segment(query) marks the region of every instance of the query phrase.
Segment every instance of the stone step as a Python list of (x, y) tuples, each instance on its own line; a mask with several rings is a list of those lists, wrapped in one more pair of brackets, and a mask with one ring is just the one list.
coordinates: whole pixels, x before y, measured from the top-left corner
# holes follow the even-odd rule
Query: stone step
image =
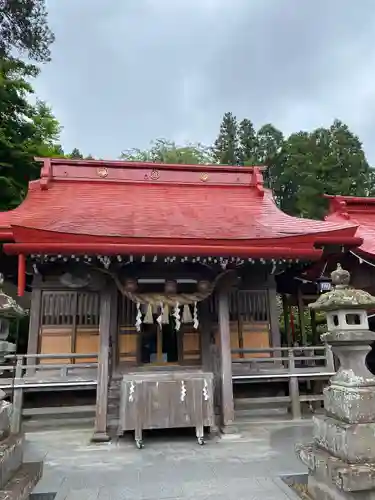
[(241, 409), (235, 410), (235, 419), (249, 418), (256, 417), (258, 418), (262, 416), (266, 418), (273, 417), (278, 417), (285, 418), (288, 414), (288, 410), (285, 408), (249, 408), (247, 409)]
[(0, 442), (0, 491), (10, 479), (14, 473), (18, 470), (21, 465), (23, 457), (23, 445), (24, 439), (22, 435), (12, 435)]
[(13, 499), (18, 500), (28, 500), (33, 489), (42, 476), (43, 464), (42, 462), (30, 462), (22, 465), (13, 476), (0, 491), (0, 500), (9, 500)]

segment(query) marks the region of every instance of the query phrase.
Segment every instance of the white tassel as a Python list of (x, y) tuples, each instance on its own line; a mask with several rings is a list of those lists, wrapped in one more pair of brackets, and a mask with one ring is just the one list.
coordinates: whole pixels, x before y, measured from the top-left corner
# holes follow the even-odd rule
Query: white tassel
[(169, 324), (169, 308), (168, 304), (164, 304), (163, 306), (162, 315), (162, 323), (165, 324)]
[(194, 302), (193, 320), (193, 328), (197, 330), (199, 326), (198, 313), (197, 302)]
[(163, 311), (163, 303), (160, 303), (160, 308), (161, 306), (160, 313), (157, 318), (156, 320), (160, 327), (162, 327)]
[(193, 321), (192, 314), (191, 316), (190, 308), (188, 304), (185, 304), (183, 307), (182, 322), (185, 324), (192, 323)]
[(147, 309), (147, 311), (143, 321), (146, 324), (153, 324), (154, 321), (153, 316), (153, 312), (152, 305), (150, 304), (148, 304)]
[(141, 305), (142, 304), (138, 303), (136, 305), (137, 310), (136, 321), (135, 326), (137, 331), (140, 332), (141, 330), (142, 320), (142, 316)]
[(175, 319), (176, 331), (179, 331), (181, 326), (180, 315), (179, 307), (179, 303), (177, 302), (174, 309), (174, 313), (173, 315)]

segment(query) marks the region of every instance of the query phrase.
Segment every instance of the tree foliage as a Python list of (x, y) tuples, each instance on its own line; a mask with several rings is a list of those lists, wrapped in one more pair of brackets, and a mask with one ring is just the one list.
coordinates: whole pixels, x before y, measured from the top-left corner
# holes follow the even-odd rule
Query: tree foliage
[(72, 151), (67, 157), (73, 159), (83, 159), (84, 157), (83, 155), (78, 148), (74, 148)]
[(331, 127), (317, 129), (311, 132), (300, 132), (292, 134), (284, 143), (273, 169), (274, 182), (273, 186), (275, 195), (282, 209), (288, 213), (307, 217), (320, 218), (324, 215), (326, 208), (325, 200), (321, 197), (324, 193), (360, 196), (365, 196), (370, 193), (372, 184), (372, 171), (367, 161), (359, 139), (342, 122), (335, 120)]
[(336, 119), (329, 128), (321, 128), (311, 131), (299, 131), (285, 138), (281, 132), (271, 124), (265, 124), (256, 131), (250, 119), (244, 119), (238, 124), (232, 113), (225, 113), (213, 148), (216, 160), (220, 163), (250, 165), (266, 165), (267, 169), (264, 174), (266, 186), (272, 189), (276, 200), (281, 209), (290, 214), (304, 217), (321, 218), (324, 214), (326, 207), (323, 193), (362, 196), (370, 195), (373, 189), (374, 172), (368, 164), (359, 138), (352, 133), (347, 125)]
[(35, 68), (19, 61), (2, 59), (0, 63), (0, 201), (0, 209), (6, 209), (13, 208), (19, 204), (25, 195), (29, 180), (38, 179), (40, 167), (34, 160), (34, 156), (55, 156), (63, 154), (59, 141), (60, 126), (47, 105), (41, 101), (37, 100), (35, 105), (31, 104), (29, 98), (34, 93), (28, 79), (35, 75)]
[(238, 125), (236, 117), (232, 113), (228, 112), (224, 116), (220, 127), (220, 131), (212, 149), (214, 157), (217, 163), (221, 164), (234, 165), (238, 164), (240, 160), (240, 155), (238, 135)]
[(152, 143), (150, 148), (145, 150), (137, 149), (124, 150), (120, 158), (128, 161), (149, 162), (157, 163), (180, 164), (209, 164), (215, 162), (211, 150), (211, 149), (201, 144), (189, 144), (182, 146), (177, 145), (175, 142), (164, 139), (158, 139)]
[(0, 0), (0, 59), (15, 57), (15, 52), (37, 62), (44, 62), (50, 60), (50, 46), (54, 40), (54, 36), (47, 24), (47, 17), (46, 4), (45, 0)]

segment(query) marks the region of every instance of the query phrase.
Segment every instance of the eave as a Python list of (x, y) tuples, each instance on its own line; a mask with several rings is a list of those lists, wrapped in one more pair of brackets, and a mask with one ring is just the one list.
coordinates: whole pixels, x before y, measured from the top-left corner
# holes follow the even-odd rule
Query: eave
[(356, 247), (362, 243), (362, 238), (334, 235), (325, 237), (317, 236), (313, 239), (300, 236), (292, 238), (262, 240), (258, 242), (205, 240), (195, 241), (171, 240), (167, 241), (157, 240), (153, 242), (149, 239), (137, 240), (137, 239), (115, 242), (102, 240), (96, 242), (90, 239), (82, 243), (82, 236), (79, 241), (69, 242), (57, 241), (53, 242), (43, 241), (36, 241), (9, 243), (4, 243), (4, 252), (10, 255), (48, 254), (79, 255), (91, 254), (112, 255), (126, 255), (130, 254), (143, 255), (179, 255), (224, 256), (262, 258), (298, 258), (310, 260), (316, 260), (320, 258), (323, 251), (323, 247), (328, 246)]

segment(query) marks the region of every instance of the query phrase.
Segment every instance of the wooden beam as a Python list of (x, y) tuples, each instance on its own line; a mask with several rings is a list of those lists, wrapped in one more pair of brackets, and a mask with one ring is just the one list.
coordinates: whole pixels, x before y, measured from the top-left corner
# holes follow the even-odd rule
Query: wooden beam
[(273, 275), (268, 277), (268, 288), (267, 292), (268, 296), (269, 320), (271, 332), (271, 343), (272, 347), (279, 347), (281, 344), (281, 338), (279, 324), (279, 313), (278, 309), (277, 304), (276, 283)]
[(320, 340), (317, 330), (316, 317), (316, 311), (310, 308), (311, 331), (312, 329), (312, 339), (313, 345), (318, 345)]
[(100, 308), (100, 317), (99, 324), (100, 344), (98, 362), (97, 387), (96, 408), (95, 428), (92, 440), (96, 442), (103, 442), (111, 440), (107, 433), (107, 407), (108, 397), (109, 375), (110, 336), (111, 322), (111, 316), (116, 313), (112, 309), (112, 300), (113, 296), (110, 287), (106, 287), (101, 293)]
[[(29, 321), (29, 328), (28, 341), (27, 354), (30, 355), (34, 354), (38, 354), (39, 332), (40, 334), (41, 318), (42, 296), (42, 290), (39, 288), (33, 288), (31, 294), (31, 301)], [(27, 358), (27, 365), (36, 365), (36, 359), (31, 357)], [(27, 374), (31, 375), (35, 373), (35, 368), (31, 368), (27, 370)]]
[(207, 299), (199, 304), (199, 313), (198, 311), (199, 319), (200, 341), (201, 356), (201, 360), (202, 364), (204, 370), (211, 371), (213, 370), (213, 365), (211, 357), (211, 321), (209, 307), (209, 303)]
[(292, 339), (290, 326), (289, 319), (290, 315), (289, 314), (289, 306), (287, 297), (284, 293), (282, 296), (283, 310), (284, 324), (284, 328), (288, 347), (292, 345)]
[(305, 322), (304, 309), (305, 309), (302, 291), (300, 285), (298, 288), (297, 294), (298, 310), (299, 318), (299, 322), (301, 334), (302, 345), (307, 345), (307, 339)]
[(26, 259), (24, 254), (19, 254), (18, 257), (18, 296), (21, 297), (24, 295), (26, 284)]
[(232, 372), (232, 363), (230, 339), (229, 308), (229, 293), (227, 289), (221, 289), (219, 292), (218, 315), (220, 344), (221, 366), (221, 399), (222, 421), (223, 427), (232, 425), (234, 421), (234, 406), (233, 395)]
[(114, 284), (111, 289), (111, 309), (110, 336), (110, 356), (111, 374), (117, 369), (119, 361), (118, 341), (119, 329), (119, 325), (118, 323), (119, 319), (117, 314), (119, 302), (118, 291), (117, 287)]

